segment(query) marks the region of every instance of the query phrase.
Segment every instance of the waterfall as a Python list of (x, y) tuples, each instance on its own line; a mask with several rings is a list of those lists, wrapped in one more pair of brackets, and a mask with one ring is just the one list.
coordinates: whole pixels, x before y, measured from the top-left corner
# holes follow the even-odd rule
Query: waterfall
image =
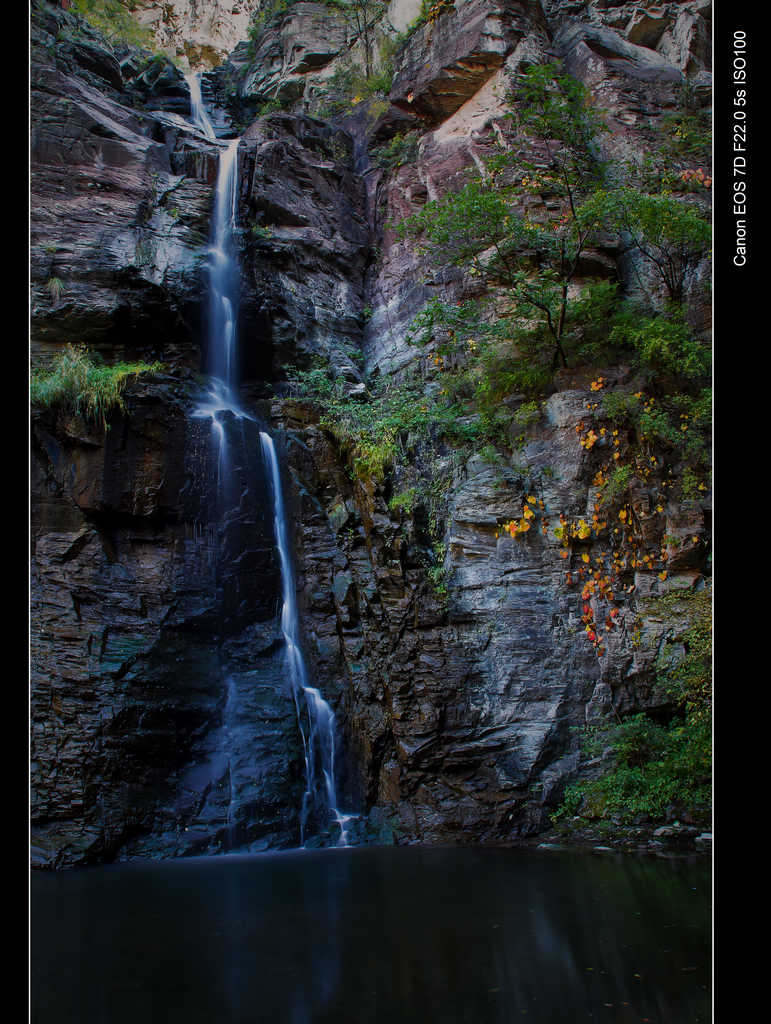
[(236, 222), (238, 179), (238, 146), (241, 139), (235, 138), (220, 154), (214, 210), (212, 244), (209, 250), (210, 313), (208, 358), (211, 375), (224, 384), (226, 397), (232, 397), (235, 384), (236, 328), (238, 309), (238, 283), (239, 271), (233, 236)]
[[(339, 846), (347, 846), (347, 823), (355, 816), (343, 814), (338, 810), (335, 781), (335, 722), (334, 713), (317, 688), (308, 685), (307, 671), (299, 642), (299, 625), (294, 577), (290, 557), (286, 516), (283, 502), (278, 460), (272, 438), (264, 431), (260, 435), (264, 458), (269, 469), (273, 493), (274, 525), (281, 569), (282, 589), (281, 629), (286, 649), (291, 682), (303, 744), (305, 763), (306, 784), (301, 813), (301, 841), (305, 842), (305, 830), (310, 812), (314, 810), (324, 826), (335, 820), (340, 829)], [(308, 722), (307, 731), (303, 729), (301, 700), (305, 701)]]
[[(218, 453), (217, 474), (217, 493), (227, 501), (230, 475), (226, 422), (229, 417), (253, 420), (237, 403), (237, 326), (240, 271), (234, 238), (237, 213), (238, 177), (238, 146), (241, 139), (235, 138), (220, 150), (209, 256), (209, 309), (208, 364), (211, 380), (208, 391), (191, 415), (211, 419), (214, 444)], [(305, 766), (305, 788), (300, 815), (301, 843), (305, 844), (307, 826), (311, 813), (321, 832), (334, 823), (340, 830), (338, 845), (347, 846), (347, 824), (355, 816), (342, 814), (338, 809), (335, 782), (335, 720), (333, 712), (318, 689), (310, 686), (299, 640), (299, 629), (294, 578), (289, 552), (287, 521), (284, 510), (278, 461), (272, 438), (262, 431), (259, 440), (272, 489), (275, 537), (280, 561), (282, 588), (281, 625), (298, 725), (302, 740)], [(187, 77), (191, 95), (191, 115), (195, 124), (214, 142), (215, 134), (202, 102), (198, 75)], [(308, 723), (304, 728), (302, 701)], [(229, 812), (228, 831), (233, 832)], [(229, 690), (228, 708), (232, 702), (232, 695)]]
[(191, 116), (194, 125), (202, 130), (209, 140), (215, 140), (216, 136), (214, 129), (203, 104), (201, 90), (200, 73), (191, 73), (184, 76), (190, 92), (191, 102)]
[(237, 368), (236, 361), (239, 267), (234, 237), (236, 223), (238, 178), (238, 146), (241, 139), (235, 138), (220, 150), (212, 227), (211, 243), (207, 251), (209, 284), (209, 322), (207, 356), (210, 379), (209, 389), (192, 414), (196, 418), (210, 418), (217, 454), (217, 494), (227, 496), (230, 465), (225, 419), (230, 415), (239, 419), (252, 417), (239, 408), (235, 395)]

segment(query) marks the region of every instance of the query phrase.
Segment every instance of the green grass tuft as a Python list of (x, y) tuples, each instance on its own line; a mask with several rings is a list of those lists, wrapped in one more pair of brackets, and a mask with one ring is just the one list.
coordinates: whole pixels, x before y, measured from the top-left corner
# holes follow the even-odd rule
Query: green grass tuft
[(33, 368), (30, 380), (30, 400), (32, 405), (42, 408), (59, 408), (81, 415), (86, 420), (100, 425), (107, 430), (107, 417), (113, 410), (125, 408), (122, 393), (129, 380), (142, 373), (155, 373), (161, 370), (162, 363), (120, 362), (112, 366), (100, 365), (92, 360), (85, 346), (67, 345), (65, 349), (56, 356), (50, 369)]

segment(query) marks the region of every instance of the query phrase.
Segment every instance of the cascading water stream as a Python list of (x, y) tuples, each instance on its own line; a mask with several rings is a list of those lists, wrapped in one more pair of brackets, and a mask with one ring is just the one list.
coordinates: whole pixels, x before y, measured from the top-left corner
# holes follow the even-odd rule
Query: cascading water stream
[(211, 375), (224, 384), (224, 396), (229, 406), (234, 406), (233, 397), (235, 384), (236, 328), (238, 309), (238, 263), (235, 250), (234, 233), (236, 217), (238, 178), (238, 146), (241, 139), (233, 139), (220, 154), (214, 211), (212, 244), (209, 250), (210, 304), (209, 343), (209, 363)]
[[(274, 524), (281, 569), (282, 591), (281, 629), (286, 648), (292, 686), (303, 743), (306, 773), (306, 785), (301, 814), (301, 842), (305, 841), (305, 829), (310, 811), (314, 809), (321, 819), (334, 820), (340, 829), (339, 846), (347, 846), (347, 824), (355, 816), (343, 814), (338, 810), (335, 781), (335, 718), (331, 708), (318, 689), (309, 685), (306, 668), (299, 641), (299, 624), (294, 577), (289, 551), (287, 521), (284, 509), (278, 460), (272, 438), (264, 431), (260, 436), (265, 462), (269, 468), (273, 492)], [(301, 697), (305, 702), (309, 722), (307, 734), (302, 727)]]
[[(209, 249), (209, 310), (208, 365), (211, 377), (210, 389), (191, 415), (200, 418), (210, 418), (218, 456), (217, 492), (222, 495), (230, 476), (225, 419), (229, 415), (241, 420), (254, 418), (239, 407), (236, 399), (237, 377), (237, 330), (239, 283), (239, 268), (234, 236), (236, 224), (238, 183), (238, 146), (241, 139), (235, 138), (221, 149), (217, 176), (211, 242)], [(301, 811), (301, 841), (304, 846), (309, 815), (313, 812), (323, 831), (335, 822), (340, 831), (338, 845), (347, 846), (347, 824), (355, 816), (342, 814), (338, 809), (335, 782), (335, 721), (333, 712), (317, 688), (310, 687), (299, 641), (299, 623), (278, 463), (273, 441), (267, 433), (260, 432), (262, 452), (272, 486), (275, 534), (281, 568), (282, 590), (281, 630), (286, 650), (292, 690), (304, 752), (306, 784)], [(196, 74), (187, 77), (191, 95), (191, 116), (196, 126), (213, 142), (217, 137), (201, 100), (200, 81)], [(301, 700), (305, 702), (308, 725), (304, 730)]]
[[(239, 269), (234, 237), (237, 210), (239, 137), (227, 142), (220, 150), (210, 246), (207, 251), (209, 282), (209, 319), (207, 357), (211, 382), (207, 394), (194, 411), (193, 417), (210, 419), (218, 457), (217, 493), (223, 493), (229, 474), (229, 457), (224, 420), (227, 415), (252, 419), (237, 404), (235, 396)], [(199, 76), (190, 74), (187, 79), (191, 95), (191, 116), (195, 125), (213, 142), (217, 137), (202, 102)]]
[(191, 115), (193, 123), (202, 130), (209, 140), (215, 140), (216, 136), (214, 129), (206, 111), (202, 100), (200, 75), (196, 73), (189, 73), (185, 78), (190, 92), (191, 102)]

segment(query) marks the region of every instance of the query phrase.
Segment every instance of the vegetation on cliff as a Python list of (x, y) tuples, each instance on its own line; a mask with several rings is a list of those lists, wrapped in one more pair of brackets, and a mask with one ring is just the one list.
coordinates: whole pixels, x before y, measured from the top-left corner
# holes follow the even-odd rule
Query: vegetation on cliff
[(68, 345), (56, 355), (50, 368), (33, 368), (30, 377), (30, 404), (43, 408), (58, 408), (80, 415), (85, 419), (106, 428), (108, 415), (116, 409), (124, 410), (123, 392), (128, 382), (141, 374), (159, 373), (162, 363), (122, 362), (109, 366), (104, 365), (92, 358), (84, 346)]
[[(474, 301), (465, 308), (462, 334), (453, 308), (435, 301), (428, 310), (430, 327), (439, 320), (451, 328), (450, 336), (462, 343), (469, 336), (484, 337), (490, 346), (504, 347), (526, 383), (535, 365), (541, 372), (537, 387), (546, 388), (557, 366), (595, 361), (622, 339), (619, 331), (607, 330), (608, 318), (625, 312), (614, 281), (606, 279), (587, 280), (581, 268), (592, 248), (604, 245), (610, 235), (626, 234), (631, 249), (638, 251), (662, 279), (677, 319), (686, 276), (708, 249), (711, 228), (700, 212), (665, 194), (648, 195), (629, 188), (614, 187), (599, 156), (599, 135), (606, 128), (590, 101), (587, 88), (553, 65), (540, 65), (523, 72), (514, 83), (510, 119), (514, 127), (514, 143), (488, 162), (484, 175), (428, 204), (397, 226), (401, 238), (413, 237), (436, 266), (458, 265), (479, 281), (489, 301)], [(526, 200), (533, 196), (549, 196), (551, 215), (532, 218)]]
[(140, 24), (132, 14), (137, 5), (131, 0), (72, 0), (72, 8), (102, 34), (109, 42), (127, 44), (152, 49), (154, 40), (152, 30)]
[[(418, 369), (371, 380), (364, 392), (352, 394), (321, 367), (289, 373), (295, 393), (321, 405), (321, 424), (333, 435), (358, 480), (390, 480), (393, 511), (408, 517), (422, 506), (428, 513), (435, 556), (430, 578), (446, 593), (442, 496), (457, 461), (480, 451), (494, 462), (499, 452), (514, 453), (541, 418), (541, 406), (566, 371), (589, 384), (584, 420), (575, 428), (594, 496), (590, 515), (582, 518), (544, 507), (536, 480), (522, 477), (522, 514), (500, 523), (500, 531), (523, 543), (537, 532), (557, 541), (563, 563), (562, 585), (580, 596), (582, 629), (600, 659), (605, 655), (611, 634), (623, 628), (640, 572), (665, 583), (672, 563), (687, 561), (686, 547), (701, 540), (670, 537), (665, 526), (674, 510), (691, 508), (709, 488), (711, 457), (711, 351), (709, 342), (692, 328), (684, 300), (686, 283), (708, 251), (711, 227), (697, 204), (664, 188), (649, 192), (619, 184), (599, 155), (604, 125), (585, 87), (552, 64), (530, 67), (512, 83), (509, 143), (471, 181), (426, 204), (396, 226), (399, 239), (410, 240), (437, 268), (458, 267), (480, 286), (475, 297), (454, 303), (433, 298), (413, 321), (412, 342), (425, 353)], [(710, 759), (708, 609), (681, 638), (688, 655), (668, 680), (673, 694), (658, 720), (637, 712), (595, 730), (594, 741), (606, 747), (615, 767), (594, 781), (569, 788), (559, 817), (574, 815), (579, 806), (591, 815), (662, 820), (674, 805), (704, 820), (709, 805)], [(619, 240), (662, 293), (654, 302), (643, 286), (635, 299), (625, 296), (613, 273), (591, 277), (598, 251), (621, 252)], [(398, 167), (401, 139), (384, 152), (383, 167)], [(610, 385), (605, 368), (627, 365), (626, 381)], [(532, 217), (529, 197), (549, 197), (545, 213)]]
[[(420, 250), (439, 266), (456, 265), (480, 282), (481, 296), (454, 304), (434, 298), (413, 321), (412, 342), (426, 349), (434, 381), (376, 381), (364, 395), (343, 402), (343, 392), (319, 368), (308, 374), (293, 369), (290, 376), (304, 397), (316, 397), (326, 409), (325, 424), (354, 447), (354, 464), (381, 477), (395, 452), (394, 438), (423, 426), (455, 442), (510, 445), (521, 437), (522, 399), (528, 409), (549, 395), (559, 366), (597, 371), (608, 362), (628, 361), (651, 393), (605, 394), (601, 412), (611, 429), (632, 429), (643, 439), (676, 451), (686, 459), (688, 471), (706, 473), (709, 461), (711, 347), (691, 330), (682, 301), (683, 280), (709, 245), (710, 226), (701, 213), (669, 195), (649, 195), (610, 186), (597, 147), (603, 123), (589, 102), (586, 88), (552, 65), (538, 65), (519, 77), (512, 98), (516, 132), (537, 140), (541, 148), (527, 159), (518, 146), (503, 151), (488, 163), (487, 174), (428, 204), (397, 226), (400, 238), (416, 238)], [(590, 248), (622, 233), (664, 283), (669, 301), (658, 309), (625, 299), (613, 278), (587, 278), (580, 270)], [(530, 219), (522, 198), (547, 191), (553, 214), (547, 221)], [(404, 142), (398, 135), (384, 151), (383, 166), (399, 166)], [(423, 387), (425, 393), (416, 405), (394, 397)], [(362, 456), (363, 448), (376, 451), (375, 464)], [(395, 406), (405, 414), (393, 418)]]
[(671, 617), (676, 609), (687, 614), (683, 627), (674, 629), (658, 655), (656, 685), (662, 698), (669, 702), (665, 723), (650, 713), (641, 712), (591, 728), (584, 737), (583, 752), (585, 759), (603, 761), (599, 773), (589, 780), (570, 784), (554, 819), (561, 829), (570, 832), (600, 819), (610, 819), (621, 825), (642, 821), (659, 821), (683, 817), (708, 825), (710, 816), (712, 760), (711, 755), (711, 592), (707, 589), (683, 596), (672, 594), (658, 600), (649, 611)]

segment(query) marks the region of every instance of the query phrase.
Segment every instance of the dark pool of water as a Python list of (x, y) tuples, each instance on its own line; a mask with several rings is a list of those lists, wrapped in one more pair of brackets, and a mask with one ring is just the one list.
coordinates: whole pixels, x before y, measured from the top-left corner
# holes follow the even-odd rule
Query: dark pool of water
[(458, 1024), (511, 1022), (705, 1024), (710, 1018), (710, 879), (707, 865), (605, 855), (487, 848), (366, 848), (129, 864), (33, 875), (31, 890), (31, 962), (32, 1024), (146, 1024), (304, 1024), (308, 1022)]

